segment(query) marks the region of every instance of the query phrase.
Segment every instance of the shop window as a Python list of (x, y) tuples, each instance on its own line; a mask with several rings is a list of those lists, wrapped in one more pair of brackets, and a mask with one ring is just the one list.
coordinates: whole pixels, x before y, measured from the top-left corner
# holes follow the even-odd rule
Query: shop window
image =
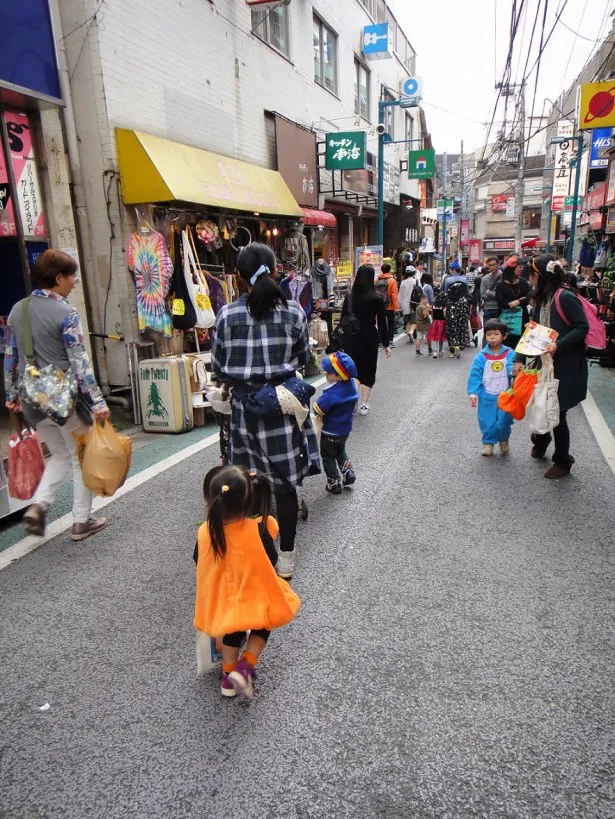
[(404, 147), (408, 150), (413, 150), (417, 148), (411, 143), (414, 138), (414, 121), (412, 116), (407, 113), (406, 118), (405, 138), (409, 143)]
[(355, 87), (354, 91), (355, 113), (360, 114), (365, 120), (370, 120), (370, 73), (360, 61), (355, 58)]
[(392, 44), (393, 51), (397, 52), (398, 44), (398, 26), (396, 20), (390, 11), (387, 8), (385, 11), (386, 19), (387, 24), (388, 22), (389, 28), (390, 40)]
[(252, 32), (286, 57), (290, 57), (289, 32), (289, 15), (287, 6), (280, 6), (267, 10), (252, 10)]
[[(394, 140), (394, 114), (395, 108), (391, 106), (384, 109), (384, 122), (386, 131)], [(384, 102), (393, 102), (396, 98), (388, 92), (385, 92), (384, 97)]]
[(337, 35), (326, 25), (318, 17), (314, 16), (313, 21), (314, 76), (315, 81), (333, 93), (337, 93)]
[(528, 230), (538, 230), (541, 226), (541, 212), (539, 208), (532, 210), (523, 211), (523, 229)]

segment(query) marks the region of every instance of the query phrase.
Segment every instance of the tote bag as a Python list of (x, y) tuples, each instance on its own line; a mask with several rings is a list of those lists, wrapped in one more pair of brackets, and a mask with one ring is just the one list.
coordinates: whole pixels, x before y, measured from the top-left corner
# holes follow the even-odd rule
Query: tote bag
[(551, 432), (559, 423), (560, 413), (558, 397), (559, 380), (554, 378), (554, 366), (552, 356), (545, 353), (542, 357), (542, 368), (539, 374), (539, 378), (527, 411), (531, 434), (541, 435)]
[(8, 490), (11, 497), (22, 500), (29, 500), (34, 494), (42, 477), (45, 468), (43, 455), (37, 434), (34, 430), (27, 428), (19, 416), (11, 413), (11, 425), (13, 433), (9, 439), (8, 460)]
[[(215, 315), (212, 308), (208, 290), (201, 279), (200, 274), (192, 248), (186, 232), (182, 233), (182, 245), (184, 260), (184, 275), (187, 289), (190, 294), (192, 303), (194, 307), (196, 315), (196, 321), (195, 326), (202, 329), (208, 329), (214, 326), (215, 322)], [(196, 285), (193, 279), (193, 271), (197, 281)]]
[(500, 321), (504, 322), (507, 326), (510, 334), (514, 336), (520, 336), (523, 331), (522, 317), (523, 311), (521, 307), (514, 308), (506, 308), (502, 310), (499, 317)]

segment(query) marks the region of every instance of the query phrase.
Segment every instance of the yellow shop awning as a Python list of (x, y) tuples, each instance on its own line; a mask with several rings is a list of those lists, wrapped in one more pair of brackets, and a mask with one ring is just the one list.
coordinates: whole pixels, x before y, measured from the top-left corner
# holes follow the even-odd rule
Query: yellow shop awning
[(279, 172), (134, 130), (116, 129), (116, 136), (123, 197), (125, 204), (152, 203), (174, 201), (192, 202), (222, 209), (303, 218), (303, 213)]

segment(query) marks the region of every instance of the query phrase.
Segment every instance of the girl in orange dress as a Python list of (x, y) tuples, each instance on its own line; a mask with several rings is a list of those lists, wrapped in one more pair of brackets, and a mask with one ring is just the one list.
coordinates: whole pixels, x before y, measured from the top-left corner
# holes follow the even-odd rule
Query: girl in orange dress
[[(252, 698), (255, 668), (272, 630), (287, 624), (295, 617), (301, 602), (288, 583), (277, 576), (274, 567), (275, 553), (269, 556), (264, 544), (278, 536), (277, 521), (270, 514), (272, 493), (270, 485), (265, 477), (242, 467), (227, 466), (214, 468), (204, 479), (204, 492), (209, 519), (200, 527), (198, 538), (197, 581), (194, 627), (215, 638), (221, 638), (223, 661), (221, 692), (223, 696), (234, 697), (237, 693)], [(240, 649), (248, 630), (250, 634), (243, 655), (239, 659)], [(259, 508), (255, 510), (255, 500)]]

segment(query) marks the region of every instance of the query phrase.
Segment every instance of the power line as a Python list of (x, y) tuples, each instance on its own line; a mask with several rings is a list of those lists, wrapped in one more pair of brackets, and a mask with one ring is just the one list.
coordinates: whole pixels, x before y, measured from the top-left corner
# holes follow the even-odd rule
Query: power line
[[(560, 20), (561, 25), (569, 31), (575, 35), (575, 39), (578, 38), (585, 41), (595, 44), (597, 44), (601, 42), (600, 38), (596, 39), (585, 37), (566, 24), (563, 20)], [(587, 1), (579, 22), (581, 23), (587, 6)]]
[(533, 72), (542, 57), (542, 54), (549, 42), (564, 10), (567, 6), (568, 0), (563, 0), (563, 3), (556, 13), (556, 19), (540, 51), (529, 72), (524, 76), (523, 81), (526, 81)]

